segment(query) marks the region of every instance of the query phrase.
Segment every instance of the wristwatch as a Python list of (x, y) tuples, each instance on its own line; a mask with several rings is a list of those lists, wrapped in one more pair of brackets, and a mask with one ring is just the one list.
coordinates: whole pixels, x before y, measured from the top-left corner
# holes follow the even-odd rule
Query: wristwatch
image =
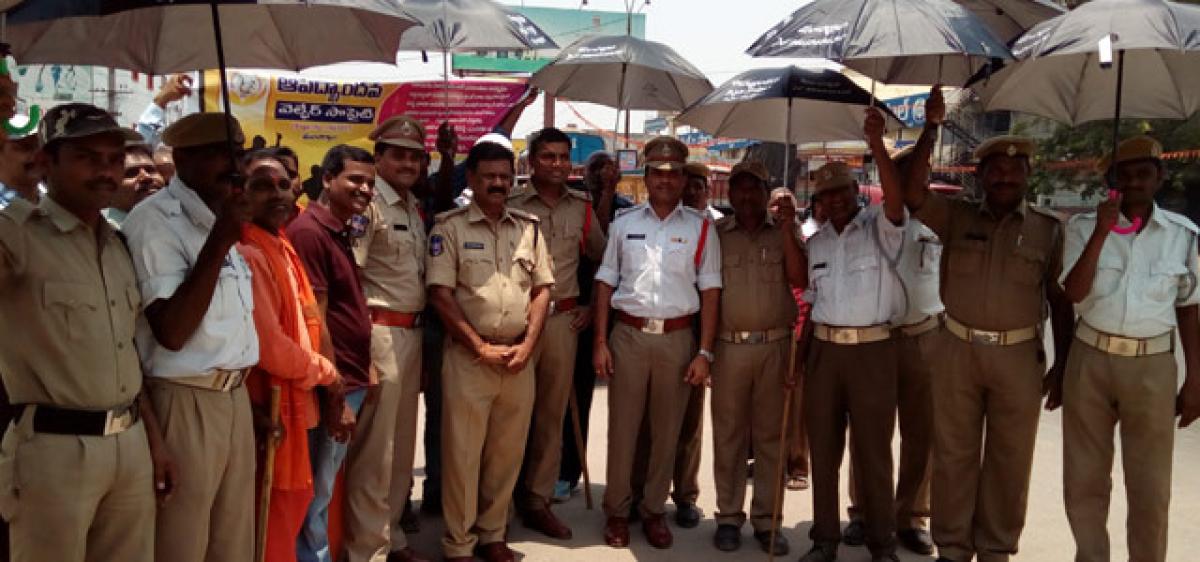
[(700, 349), (697, 354), (705, 359), (710, 363), (714, 362), (715, 358), (714, 354), (710, 351), (705, 349)]

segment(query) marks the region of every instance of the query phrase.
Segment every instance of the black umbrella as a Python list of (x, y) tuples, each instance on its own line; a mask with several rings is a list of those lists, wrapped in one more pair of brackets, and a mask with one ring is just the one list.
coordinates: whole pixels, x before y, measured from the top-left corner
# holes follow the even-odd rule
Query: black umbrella
[[(863, 136), (864, 109), (872, 105), (880, 109), (894, 128), (898, 129), (904, 126), (882, 102), (873, 101), (871, 94), (842, 73), (827, 69), (807, 69), (788, 66), (750, 70), (738, 75), (718, 87), (676, 118), (676, 122), (693, 126), (716, 136), (753, 139), (791, 144), (858, 139)], [(784, 179), (788, 177), (791, 158), (784, 158)]]
[(981, 77), (973, 86), (988, 110), (1011, 110), (1036, 114), (1071, 125), (1103, 119), (1114, 119), (1114, 151), (1119, 140), (1117, 120), (1122, 117), (1186, 119), (1200, 109), (1200, 7), (1159, 0), (1093, 0), (1067, 13), (1037, 25), (1015, 43), (1013, 51), (1018, 60), (989, 77)]
[(1035, 25), (1065, 12), (1064, 8), (1047, 0), (954, 0), (969, 10), (989, 27), (995, 36), (1006, 42), (1014, 40)]
[(965, 84), (972, 75), (991, 60), (1012, 58), (1005, 45), (990, 32), (986, 25), (965, 8), (951, 0), (814, 0), (769, 30), (751, 45), (747, 53), (756, 57), (824, 58), (841, 63), (874, 79), (893, 84)]

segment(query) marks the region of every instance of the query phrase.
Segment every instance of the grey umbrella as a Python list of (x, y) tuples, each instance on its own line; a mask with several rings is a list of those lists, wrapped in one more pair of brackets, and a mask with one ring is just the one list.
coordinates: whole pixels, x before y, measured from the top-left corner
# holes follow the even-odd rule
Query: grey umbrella
[(996, 37), (1007, 42), (1012, 41), (1037, 24), (1065, 12), (1064, 8), (1047, 0), (954, 0), (959, 4), (963, 5), (988, 26)]
[[(841, 73), (827, 69), (804, 69), (792, 66), (751, 70), (738, 75), (718, 87), (676, 118), (676, 122), (693, 126), (715, 136), (753, 139), (791, 144), (858, 139), (863, 135), (864, 110), (872, 105), (882, 110), (893, 130), (904, 126), (883, 103), (872, 100), (871, 94)], [(785, 158), (784, 178), (788, 178), (790, 158)]]
[(991, 60), (1012, 58), (1005, 45), (990, 32), (986, 25), (965, 8), (951, 0), (814, 0), (799, 9), (764, 34), (746, 52), (754, 57), (789, 57), (824, 58), (841, 63), (874, 79), (893, 84), (927, 84), (942, 83), (961, 85)]
[(625, 110), (682, 110), (712, 90), (712, 86), (703, 73), (668, 46), (626, 35), (584, 37), (564, 48), (554, 60), (531, 77), (530, 84), (543, 89), (550, 95), (572, 100), (596, 103)]

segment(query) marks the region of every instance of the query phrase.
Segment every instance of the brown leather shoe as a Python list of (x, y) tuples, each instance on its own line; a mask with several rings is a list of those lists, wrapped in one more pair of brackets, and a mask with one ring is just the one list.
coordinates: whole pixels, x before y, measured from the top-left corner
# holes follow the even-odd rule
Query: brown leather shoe
[(555, 539), (568, 540), (572, 538), (572, 530), (558, 518), (554, 514), (548, 506), (541, 509), (529, 510), (524, 513), (522, 518), (525, 527), (532, 529), (537, 530), (550, 537)]
[(429, 562), (431, 561), (418, 555), (409, 546), (401, 550), (389, 552), (385, 562)]
[(651, 546), (661, 549), (665, 549), (671, 547), (673, 540), (672, 534), (668, 527), (662, 514), (643, 516), (643, 530), (647, 539)]
[(515, 562), (515, 553), (507, 547), (506, 543), (501, 541), (478, 546), (475, 554), (486, 562)]
[(628, 522), (627, 518), (614, 516), (607, 519), (605, 531), (605, 542), (610, 546), (615, 548), (628, 547), (630, 540)]

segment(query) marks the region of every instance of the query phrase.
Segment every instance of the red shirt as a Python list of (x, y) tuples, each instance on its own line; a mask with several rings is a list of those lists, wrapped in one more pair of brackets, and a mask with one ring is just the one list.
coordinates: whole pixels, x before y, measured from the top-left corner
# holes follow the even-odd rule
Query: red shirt
[(327, 301), (326, 323), (335, 351), (335, 365), (350, 389), (369, 386), (371, 325), (370, 315), (351, 250), (348, 226), (343, 224), (322, 204), (313, 203), (287, 227), (286, 233), (306, 270), (314, 292), (318, 295), (325, 294)]

